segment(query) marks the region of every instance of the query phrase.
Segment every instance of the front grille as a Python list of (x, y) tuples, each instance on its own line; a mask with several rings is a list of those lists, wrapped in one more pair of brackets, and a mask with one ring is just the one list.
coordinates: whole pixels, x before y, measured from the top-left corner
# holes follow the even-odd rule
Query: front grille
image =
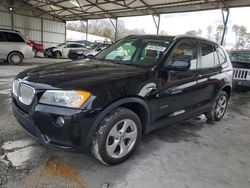
[(250, 70), (246, 69), (234, 69), (233, 72), (233, 77), (234, 79), (247, 80), (247, 79), (250, 74)]
[(34, 98), (35, 94), (35, 90), (34, 88), (30, 86), (19, 82), (18, 80), (14, 80), (13, 85), (13, 94), (19, 101), (25, 105), (27, 105), (27, 106), (31, 104)]
[(13, 85), (13, 93), (15, 96), (16, 98), (18, 95), (19, 85), (19, 81), (18, 80), (14, 80)]
[(35, 95), (35, 89), (32, 87), (25, 84), (20, 84), (19, 93), (19, 98), (20, 102), (21, 102), (26, 105), (30, 105), (32, 102)]

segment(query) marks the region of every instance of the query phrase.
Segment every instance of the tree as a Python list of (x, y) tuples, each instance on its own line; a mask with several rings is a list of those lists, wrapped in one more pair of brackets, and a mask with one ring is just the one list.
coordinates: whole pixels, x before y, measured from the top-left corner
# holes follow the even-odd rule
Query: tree
[(192, 36), (201, 36), (202, 32), (201, 28), (200, 30), (199, 28), (196, 32), (196, 30), (187, 31), (185, 34), (185, 35)]
[(162, 30), (160, 31), (160, 35), (168, 35), (168, 33), (166, 31)]
[(247, 28), (243, 25), (239, 25), (235, 24), (234, 26), (233, 24), (232, 30), (235, 34), (235, 48), (238, 49), (239, 47), (243, 48), (246, 44), (249, 39), (249, 34), (247, 32)]
[(220, 43), (222, 38), (222, 34), (224, 29), (224, 25), (220, 24), (222, 25), (218, 25), (216, 29), (215, 37), (215, 41), (218, 43)]
[[(90, 21), (88, 25), (88, 33), (91, 34), (101, 36), (112, 39), (114, 39), (115, 31), (110, 21), (108, 20), (92, 20), (94, 21)], [(126, 36), (134, 34), (145, 34), (145, 31), (142, 29), (136, 29), (130, 30), (126, 28), (123, 20), (118, 20), (118, 32), (117, 39), (123, 38)], [(71, 22), (67, 24), (67, 29), (68, 29), (85, 33), (86, 31), (85, 27), (80, 23)]]
[(208, 32), (207, 37), (209, 39), (211, 39), (212, 34), (213, 30), (213, 26), (209, 25), (207, 28), (207, 34)]

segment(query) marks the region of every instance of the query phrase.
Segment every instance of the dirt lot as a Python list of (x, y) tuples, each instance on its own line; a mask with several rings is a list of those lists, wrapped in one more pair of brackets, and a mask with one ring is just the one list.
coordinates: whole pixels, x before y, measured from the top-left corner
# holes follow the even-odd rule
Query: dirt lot
[(104, 187), (135, 188), (139, 187), (148, 188), (154, 187), (161, 188), (216, 188), (236, 188), (234, 187), (246, 188), (250, 188), (250, 92), (235, 92), (230, 101), (229, 110), (222, 121), (214, 124), (208, 124), (203, 116), (182, 123), (173, 125), (154, 132), (143, 137), (141, 144), (134, 156), (126, 162), (120, 165), (109, 167), (103, 165), (93, 158), (85, 154), (64, 152), (56, 149), (43, 146), (34, 140), (18, 125), (11, 112), (10, 97), (11, 82), (16, 74), (21, 71), (32, 67), (58, 61), (59, 60), (37, 59), (27, 62), (21, 66), (11, 66), (7, 64), (0, 64), (0, 187), (13, 188), (17, 187), (26, 188), (26, 187), (55, 188), (61, 187), (100, 188)]

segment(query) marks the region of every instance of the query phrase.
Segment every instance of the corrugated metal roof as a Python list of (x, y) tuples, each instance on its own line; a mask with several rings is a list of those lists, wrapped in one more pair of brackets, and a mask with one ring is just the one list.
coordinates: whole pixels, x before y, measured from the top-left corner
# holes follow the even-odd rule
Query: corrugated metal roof
[(250, 6), (250, 0), (21, 0), (25, 3), (33, 7), (55, 16), (60, 19), (65, 21), (80, 20), (98, 19), (107, 18), (112, 18), (132, 16), (149, 15), (154, 15), (166, 13), (172, 13), (193, 11), (208, 10), (221, 8), (225, 8), (240, 7)]

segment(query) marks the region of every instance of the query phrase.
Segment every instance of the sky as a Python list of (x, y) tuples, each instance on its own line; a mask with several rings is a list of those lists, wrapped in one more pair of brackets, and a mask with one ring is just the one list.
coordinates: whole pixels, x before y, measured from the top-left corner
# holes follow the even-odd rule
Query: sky
[[(202, 29), (202, 37), (207, 37), (207, 26), (212, 25), (214, 33), (217, 26), (223, 23), (221, 10), (211, 10), (209, 11), (201, 11), (197, 12), (181, 13), (165, 14), (161, 15), (160, 31), (163, 30), (170, 35), (177, 35), (186, 33), (187, 31)], [(230, 10), (228, 25), (228, 33), (226, 37), (226, 48), (232, 48), (234, 44), (235, 40), (235, 36), (232, 30), (232, 26), (235, 24), (241, 25), (245, 25), (250, 33), (250, 20), (249, 22), (250, 14), (250, 8), (234, 8)], [(143, 29), (149, 34), (156, 34), (156, 28), (152, 16), (140, 16), (138, 17), (118, 18), (124, 21), (125, 27), (129, 29), (133, 29), (137, 28), (139, 29)]]
[[(202, 29), (202, 37), (207, 38), (207, 28), (209, 25), (213, 26), (213, 31), (215, 34), (216, 27), (221, 24), (223, 24), (222, 15), (221, 10), (211, 10), (207, 11), (203, 11), (183, 13), (162, 14), (161, 17), (160, 31), (163, 30), (169, 35), (177, 35), (184, 34), (188, 31)], [(249, 33), (250, 31), (250, 7), (245, 8), (230, 8), (230, 14), (228, 24), (228, 32), (226, 36), (226, 49), (232, 49), (235, 43), (235, 36), (232, 31), (232, 27), (234, 24), (247, 26), (246, 27)], [(144, 29), (147, 34), (156, 34), (156, 28), (152, 16), (139, 16), (135, 17), (131, 17), (119, 18), (119, 20), (123, 20), (126, 28), (131, 29)]]

